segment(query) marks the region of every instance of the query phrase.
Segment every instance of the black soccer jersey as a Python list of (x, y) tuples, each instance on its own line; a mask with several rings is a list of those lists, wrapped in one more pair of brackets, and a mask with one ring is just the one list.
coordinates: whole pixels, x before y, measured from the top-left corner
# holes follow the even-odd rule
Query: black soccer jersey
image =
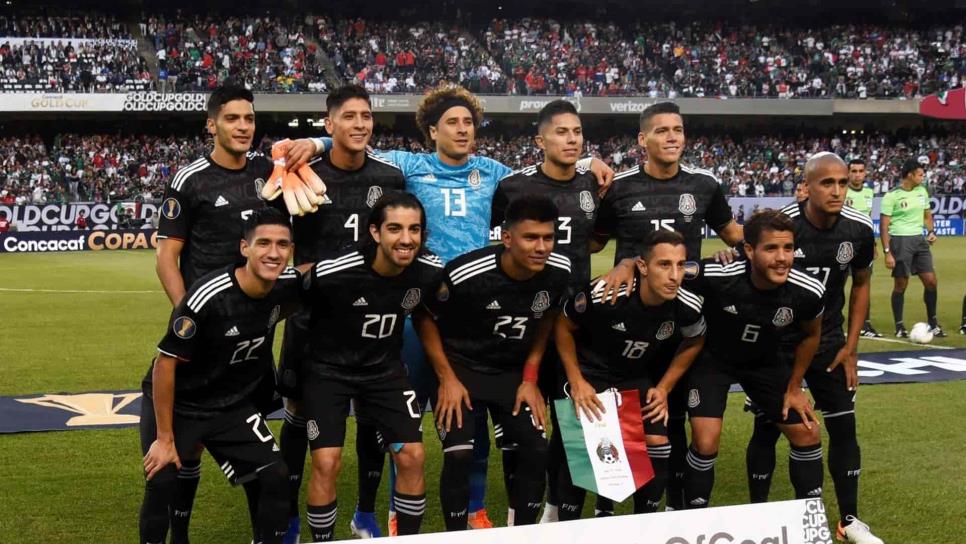
[(372, 207), (383, 194), (405, 190), (405, 178), (397, 167), (384, 159), (368, 154), (361, 169), (353, 171), (342, 170), (331, 164), (331, 156), (327, 153), (309, 163), (314, 172), (324, 181), (327, 189), (324, 202), (317, 212), (293, 218), (295, 250), (295, 263), (300, 264), (318, 261), (349, 249), (368, 236), (367, 221)]
[(463, 365), (479, 372), (494, 374), (521, 370), (533, 341), (540, 319), (559, 305), (566, 294), (570, 279), (571, 267), (569, 258), (552, 252), (544, 269), (533, 277), (524, 281), (513, 280), (503, 270), (499, 263), (505, 249), (503, 245), (493, 245), (466, 253), (447, 264), (434, 295), (427, 298), (425, 303), (430, 312), (436, 316), (441, 335), (444, 350), (450, 362)]
[(843, 310), (845, 302), (845, 286), (850, 270), (866, 269), (872, 264), (874, 257), (874, 243), (873, 224), (869, 217), (845, 205), (835, 225), (828, 229), (818, 229), (805, 218), (805, 202), (791, 204), (780, 211), (792, 218), (795, 225), (795, 263), (825, 285), (825, 311), (822, 324), (822, 347), (834, 347), (844, 343), (843, 324)]
[[(158, 345), (159, 352), (186, 361), (176, 366), (174, 411), (187, 417), (206, 418), (233, 408), (250, 397), (274, 363), (272, 349), (276, 323), (297, 310), (301, 294), (301, 277), (295, 268), (287, 268), (279, 277), (269, 295), (259, 299), (251, 298), (242, 291), (235, 276), (235, 264), (204, 276), (188, 290), (183, 300), (172, 312), (167, 333)], [(150, 399), (152, 391), (152, 368), (142, 382), (143, 393)]]
[(661, 229), (675, 230), (681, 233), (686, 240), (687, 258), (694, 261), (700, 259), (703, 229), (706, 225), (718, 232), (732, 221), (732, 214), (721, 185), (709, 171), (680, 166), (678, 174), (670, 179), (662, 180), (651, 177), (640, 165), (617, 175), (612, 186), (602, 201), (595, 230), (599, 236), (616, 236), (615, 264), (622, 259), (638, 257), (640, 249), (639, 244), (646, 232)]
[(659, 353), (662, 344), (669, 341), (676, 343), (682, 337), (691, 338), (705, 333), (705, 323), (701, 313), (702, 299), (685, 289), (680, 289), (677, 297), (658, 306), (646, 306), (639, 296), (640, 278), (635, 278), (633, 292), (629, 298), (622, 289), (615, 304), (603, 299), (604, 282), (598, 280), (586, 286), (565, 302), (563, 312), (579, 327), (574, 336), (581, 373), (587, 376), (610, 382), (616, 382), (647, 377), (649, 365)]
[(405, 374), (400, 354), (402, 348), (404, 320), (421, 303), (423, 296), (435, 287), (442, 269), (442, 263), (436, 255), (422, 254), (400, 275), (393, 277), (382, 277), (371, 268), (377, 247), (371, 246), (361, 250), (345, 253), (336, 258), (319, 262), (305, 277), (306, 303), (311, 314), (308, 332), (309, 340), (303, 348), (302, 355), (306, 370), (324, 378), (336, 378), (353, 382), (376, 381)]
[(774, 289), (760, 291), (751, 283), (751, 264), (744, 260), (725, 265), (707, 259), (700, 262), (698, 271), (689, 273), (685, 285), (688, 290), (703, 297), (703, 311), (708, 327), (705, 348), (717, 360), (748, 366), (777, 363), (781, 335), (800, 329), (800, 324), (820, 316), (823, 310), (824, 286), (810, 275), (799, 269), (792, 268), (785, 283)]
[(232, 264), (240, 259), (239, 245), (245, 220), (253, 211), (266, 205), (260, 197), (260, 189), (273, 171), (273, 163), (260, 153), (249, 153), (245, 167), (234, 171), (220, 166), (207, 156), (181, 168), (174, 176), (166, 188), (160, 211), (158, 238), (175, 238), (184, 242), (179, 265), (186, 289), (203, 276), (216, 269)]
[(572, 281), (574, 285), (584, 286), (589, 280), (591, 267), (590, 246), (600, 200), (597, 194), (598, 185), (595, 174), (579, 168), (574, 178), (566, 181), (555, 180), (545, 175), (540, 166), (532, 166), (501, 180), (493, 200), (491, 219), (492, 227), (503, 223), (507, 205), (516, 198), (528, 194), (541, 194), (551, 199), (559, 209), (554, 251), (569, 258), (573, 269)]

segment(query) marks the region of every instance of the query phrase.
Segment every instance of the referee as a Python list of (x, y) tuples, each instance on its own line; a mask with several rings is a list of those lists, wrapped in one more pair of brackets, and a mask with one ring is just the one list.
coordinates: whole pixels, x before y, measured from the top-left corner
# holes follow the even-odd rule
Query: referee
[[(871, 218), (874, 195), (874, 191), (864, 183), (867, 173), (865, 160), (854, 158), (848, 162), (848, 187), (845, 204)], [(871, 324), (871, 308), (869, 308), (864, 325), (860, 333), (862, 337), (877, 338), (883, 337)], [(873, 256), (873, 261), (877, 256), (877, 250)]]
[[(919, 275), (924, 287), (924, 298), (928, 322), (935, 337), (947, 336), (937, 322), (937, 283), (930, 246), (937, 240), (929, 204), (929, 194), (922, 184), (925, 173), (923, 166), (913, 158), (902, 164), (900, 184), (884, 196), (881, 203), (880, 228), (886, 267), (891, 270), (894, 284), (891, 300), (897, 338), (908, 338), (908, 332), (903, 323), (904, 294), (911, 274)], [(924, 226), (928, 233), (923, 236)]]

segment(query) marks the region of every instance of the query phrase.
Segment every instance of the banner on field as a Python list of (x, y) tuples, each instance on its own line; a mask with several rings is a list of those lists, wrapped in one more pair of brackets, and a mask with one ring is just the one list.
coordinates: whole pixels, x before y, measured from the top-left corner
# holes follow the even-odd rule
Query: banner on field
[(45, 231), (0, 233), (0, 253), (18, 253), (90, 251), (139, 249), (157, 249), (157, 230), (141, 230)]
[(577, 418), (572, 400), (562, 399), (555, 401), (556, 412), (569, 468), (574, 485), (618, 502), (625, 500), (654, 477), (654, 472), (647, 453), (641, 413), (639, 390), (620, 391), (608, 391), (597, 395), (604, 407), (601, 419), (597, 420), (584, 414)]
[(150, 91), (135, 91), (123, 93), (3, 93), (0, 97), (0, 112), (32, 112), (36, 113), (77, 112), (162, 112), (166, 113), (177, 112), (204, 112), (208, 95), (204, 93), (161, 93)]
[(42, 231), (71, 230), (75, 228), (77, 218), (83, 213), (90, 229), (116, 229), (121, 218), (117, 215), (119, 211), (133, 211), (134, 219), (143, 222), (148, 222), (158, 210), (158, 205), (149, 203), (139, 203), (132, 201), (105, 203), (80, 202), (68, 204), (24, 205), (8, 205), (0, 204), (0, 212), (4, 212), (17, 231)]

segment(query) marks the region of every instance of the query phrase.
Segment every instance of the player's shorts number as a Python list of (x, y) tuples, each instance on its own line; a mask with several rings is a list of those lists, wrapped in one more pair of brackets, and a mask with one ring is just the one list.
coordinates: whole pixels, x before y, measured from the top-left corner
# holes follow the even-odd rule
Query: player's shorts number
[(758, 339), (761, 327), (760, 325), (751, 324), (747, 324), (741, 337), (742, 341), (751, 343), (755, 343)]
[(236, 349), (231, 358), (230, 364), (235, 364), (250, 360), (254, 360), (258, 358), (253, 352), (264, 343), (265, 337), (259, 337), (252, 340), (246, 340), (238, 343)]
[(353, 241), (358, 243), (359, 237), (359, 214), (351, 214), (346, 221), (343, 226), (347, 229), (351, 229), (353, 233)]
[(571, 217), (558, 217), (558, 230), (560, 234), (556, 240), (556, 244), (571, 244), (571, 234), (572, 230), (571, 223)]
[(447, 216), (456, 216), (461, 217), (466, 216), (467, 211), (466, 206), (466, 196), (465, 189), (461, 188), (441, 188), (440, 190), (444, 199), (444, 214)]
[(827, 285), (827, 281), (830, 273), (830, 267), (806, 267), (807, 271), (822, 281), (823, 285)]
[(267, 435), (262, 433), (260, 426), (262, 426), (262, 420), (260, 414), (256, 413), (246, 419), (246, 422), (251, 423), (253, 432), (261, 442), (268, 442), (273, 440), (273, 436), (269, 430)]
[(642, 357), (649, 345), (648, 342), (641, 341), (625, 340), (625, 347), (622, 353), (622, 356), (629, 359), (637, 359)]
[(363, 324), (361, 336), (367, 338), (379, 339), (389, 337), (393, 332), (397, 318), (397, 314), (366, 314), (364, 317), (365, 321)]
[[(521, 339), (525, 335), (526, 329), (527, 317), (499, 316), (493, 330), (493, 334), (504, 338), (515, 339)], [(509, 325), (509, 331), (505, 332), (500, 330)]]
[(407, 390), (403, 392), (404, 397), (405, 395), (407, 407), (411, 417), (415, 419), (419, 419), (421, 417), (418, 404), (416, 391), (412, 390)]

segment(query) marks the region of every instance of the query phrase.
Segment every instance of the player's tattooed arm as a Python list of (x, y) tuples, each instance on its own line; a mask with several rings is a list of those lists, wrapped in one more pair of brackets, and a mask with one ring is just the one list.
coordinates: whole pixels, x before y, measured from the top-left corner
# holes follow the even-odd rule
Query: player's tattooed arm
[(647, 391), (646, 403), (642, 410), (643, 418), (655, 422), (663, 420), (666, 425), (668, 417), (667, 397), (681, 378), (687, 371), (703, 348), (705, 336), (702, 334), (694, 337), (684, 338), (674, 356), (670, 365), (657, 385)]
[(853, 391), (858, 387), (857, 360), (858, 341), (867, 316), (870, 298), (871, 268), (853, 270), (849, 302), (848, 326), (846, 344), (840, 349), (832, 363), (826, 370), (830, 372), (840, 365), (844, 366), (847, 390)]
[(731, 248), (719, 251), (714, 256), (715, 261), (724, 264), (728, 264), (742, 257), (744, 251), (743, 226), (732, 220), (717, 232), (722, 241)]
[(433, 317), (424, 309), (419, 309), (413, 315), (414, 325), (422, 343), (428, 359), (438, 377), (439, 385), (437, 404), (434, 408), (437, 428), (450, 432), (454, 422), (457, 428), (462, 428), (463, 416), (462, 407), (465, 403), (467, 409), (473, 410), (468, 391), (455, 374), (444, 352), (439, 329)]
[(301, 166), (306, 165), (313, 157), (323, 154), (331, 145), (331, 139), (325, 138), (303, 138), (301, 139), (293, 140), (286, 150), (285, 155), (285, 159), (286, 171), (291, 172), (297, 171)]
[(791, 377), (788, 383), (784, 397), (782, 415), (787, 421), (788, 413), (792, 410), (797, 411), (807, 429), (811, 429), (813, 424), (819, 423), (811, 403), (802, 388), (802, 382), (806, 371), (810, 365), (820, 343), (822, 314), (820, 313), (817, 317), (802, 323), (803, 338), (796, 347), (794, 364)]
[(610, 188), (613, 182), (615, 174), (614, 170), (600, 159), (592, 158), (590, 161), (589, 170), (596, 176), (598, 184), (598, 196), (603, 197)]
[(179, 470), (182, 466), (175, 447), (173, 428), (173, 413), (175, 382), (175, 368), (178, 362), (176, 358), (162, 353), (158, 355), (152, 370), (152, 394), (155, 412), (157, 435), (143, 459), (143, 463), (146, 479), (150, 480), (160, 471), (173, 462)]
[(567, 379), (570, 397), (574, 403), (575, 410), (577, 417), (581, 417), (581, 410), (592, 421), (601, 419), (604, 408), (603, 404), (597, 396), (595, 390), (591, 384), (585, 380), (580, 370), (576, 352), (576, 345), (573, 334), (579, 327), (565, 314), (561, 313), (556, 320), (554, 328), (555, 342)]
[(173, 306), (179, 305), (187, 291), (179, 267), (179, 260), (185, 241), (175, 238), (165, 238), (159, 240), (156, 256), (156, 272), (164, 290)]

